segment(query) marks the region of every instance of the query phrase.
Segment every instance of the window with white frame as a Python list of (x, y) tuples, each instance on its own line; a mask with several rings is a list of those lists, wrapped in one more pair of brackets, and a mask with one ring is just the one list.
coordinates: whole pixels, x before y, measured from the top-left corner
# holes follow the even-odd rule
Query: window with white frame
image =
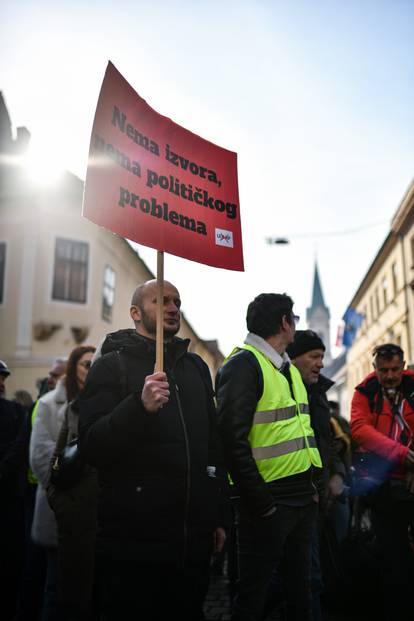
[(109, 265), (105, 265), (104, 274), (102, 296), (102, 318), (107, 321), (111, 323), (113, 315), (113, 310), (115, 291), (115, 272)]
[(388, 297), (388, 281), (386, 277), (384, 276), (382, 279), (381, 284), (383, 296), (383, 300), (384, 306), (385, 308), (387, 305), (389, 300)]
[(376, 317), (378, 317), (380, 314), (380, 305), (378, 288), (375, 288), (374, 294), (375, 302)]
[(395, 298), (397, 294), (398, 290), (398, 276), (397, 265), (395, 261), (392, 265), (391, 269), (393, 286), (393, 297)]
[(370, 309), (371, 317), (372, 321), (374, 321), (376, 317), (375, 312), (374, 304), (373, 302), (373, 298), (371, 294), (369, 301), (370, 303)]
[(87, 293), (88, 262), (89, 252), (89, 247), (88, 243), (64, 238), (57, 238), (55, 248), (54, 274), (53, 279), (52, 299), (71, 302), (86, 303)]

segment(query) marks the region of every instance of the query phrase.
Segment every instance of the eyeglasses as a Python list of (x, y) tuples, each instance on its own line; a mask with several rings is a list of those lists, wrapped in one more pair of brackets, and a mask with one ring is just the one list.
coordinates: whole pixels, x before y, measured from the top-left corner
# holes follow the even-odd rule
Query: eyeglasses
[(383, 346), (378, 346), (374, 349), (372, 353), (373, 357), (389, 357), (396, 356), (396, 355), (400, 357), (403, 356), (403, 351), (397, 346), (389, 345), (385, 345)]
[(90, 368), (92, 363), (91, 360), (86, 360), (84, 361), (80, 361), (78, 364), (84, 367), (84, 368), (88, 369)]
[(296, 315), (292, 313), (292, 317), (295, 324), (295, 326), (297, 326), (300, 320), (300, 316)]

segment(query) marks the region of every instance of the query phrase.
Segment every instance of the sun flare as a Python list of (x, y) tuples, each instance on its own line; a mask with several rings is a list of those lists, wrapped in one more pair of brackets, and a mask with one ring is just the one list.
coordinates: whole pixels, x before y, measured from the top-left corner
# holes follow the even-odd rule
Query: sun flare
[(27, 175), (31, 182), (44, 186), (50, 186), (56, 184), (59, 180), (63, 172), (58, 162), (58, 157), (55, 151), (54, 145), (42, 139), (42, 142), (31, 141), (24, 159), (24, 163)]

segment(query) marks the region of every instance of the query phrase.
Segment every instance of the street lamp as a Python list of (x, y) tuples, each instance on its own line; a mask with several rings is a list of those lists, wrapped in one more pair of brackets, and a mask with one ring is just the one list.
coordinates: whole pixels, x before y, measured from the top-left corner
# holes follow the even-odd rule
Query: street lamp
[(272, 244), (285, 245), (290, 243), (288, 239), (283, 237), (268, 237), (267, 236), (266, 241), (268, 244)]

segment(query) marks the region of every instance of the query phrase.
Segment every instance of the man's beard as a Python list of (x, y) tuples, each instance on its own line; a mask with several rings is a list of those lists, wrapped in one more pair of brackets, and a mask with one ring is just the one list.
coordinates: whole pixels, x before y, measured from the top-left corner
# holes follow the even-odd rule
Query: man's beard
[(401, 381), (397, 380), (385, 380), (383, 383), (384, 386), (386, 390), (395, 392), (400, 386), (401, 385)]
[[(141, 321), (147, 332), (156, 338), (156, 321), (151, 317), (141, 308)], [(165, 325), (163, 329), (164, 337), (171, 338), (175, 336), (179, 330), (180, 325), (178, 321), (178, 326), (173, 328), (166, 328)]]

